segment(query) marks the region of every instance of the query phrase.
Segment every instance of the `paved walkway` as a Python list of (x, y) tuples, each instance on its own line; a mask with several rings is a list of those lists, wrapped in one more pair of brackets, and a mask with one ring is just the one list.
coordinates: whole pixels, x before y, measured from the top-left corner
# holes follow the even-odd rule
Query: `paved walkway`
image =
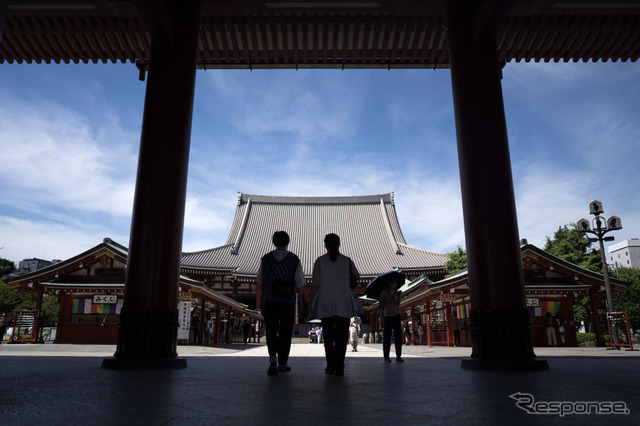
[[(382, 362), (381, 344), (360, 345), (357, 352), (348, 351), (344, 378), (324, 375), (323, 345), (300, 343), (292, 345), (290, 364), (293, 371), (273, 377), (266, 376), (267, 354), (265, 344), (214, 346), (178, 346), (179, 356), (187, 359), (187, 369), (168, 371), (114, 371), (100, 368), (102, 359), (113, 355), (115, 345), (73, 345), (48, 343), (43, 345), (0, 345), (0, 425), (130, 425), (234, 424), (265, 425), (308, 425), (485, 424), (492, 425), (568, 423), (573, 424), (640, 424), (640, 352), (610, 351), (603, 348), (536, 348), (536, 354), (549, 362), (550, 370), (535, 372), (499, 372), (462, 370), (461, 358), (469, 356), (469, 348), (404, 346), (404, 364)], [(575, 410), (583, 413), (588, 405), (592, 414), (530, 414), (525, 410), (542, 412)], [(624, 411), (629, 414), (595, 414), (596, 409)]]

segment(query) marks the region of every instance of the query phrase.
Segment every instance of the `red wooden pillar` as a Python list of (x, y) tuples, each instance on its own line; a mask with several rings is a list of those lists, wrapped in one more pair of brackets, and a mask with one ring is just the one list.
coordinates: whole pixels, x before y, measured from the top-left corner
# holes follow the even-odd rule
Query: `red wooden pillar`
[(59, 310), (57, 323), (56, 328), (56, 337), (54, 340), (55, 343), (63, 342), (65, 323), (71, 321), (71, 307), (69, 306), (71, 301), (70, 297), (61, 291), (58, 296), (59, 304)]
[(177, 358), (178, 309), (177, 305), (190, 139), (197, 56), (201, 1), (151, 1), (145, 13), (146, 23), (151, 34), (151, 55), (144, 109), (128, 259), (124, 301), (120, 316), (118, 342), (115, 357), (103, 360), (103, 367), (121, 369), (186, 368), (186, 360)]
[(42, 303), (43, 299), (44, 289), (38, 285), (36, 304), (35, 308), (36, 312), (33, 330), (31, 335), (34, 343), (44, 343), (42, 336), (42, 330), (43, 326), (44, 318), (42, 314)]
[(454, 341), (453, 336), (453, 317), (451, 311), (451, 307), (450, 303), (444, 304), (445, 319), (446, 323), (447, 347), (452, 346)]
[(429, 301), (428, 300), (427, 303), (427, 344), (429, 348), (433, 348), (432, 341), (431, 318), (430, 305)]
[(217, 344), (220, 342), (221, 328), (220, 329), (221, 323), (221, 318), (220, 320), (221, 310), (219, 303), (217, 306), (216, 313), (216, 317), (214, 333), (216, 337), (214, 343)]
[(206, 305), (204, 297), (204, 294), (201, 293), (200, 298), (201, 302), (200, 311), (200, 335), (199, 340), (202, 344), (204, 341), (204, 331), (206, 324), (206, 318), (205, 311)]
[(258, 283), (256, 281), (256, 310), (260, 311), (261, 309), (261, 300), (262, 286)]
[(597, 302), (597, 296), (595, 290), (590, 290), (589, 293), (590, 303), (594, 325), (594, 329), (596, 337), (596, 346), (601, 347), (607, 346), (605, 344), (603, 332), (598, 311)]
[(496, 42), (491, 19), (484, 26), (479, 12), (482, 2), (478, 0), (453, 0), (445, 2), (447, 13), (451, 74), (455, 116), (471, 303), (472, 358), (462, 359), (462, 367), (471, 369), (526, 370), (549, 369), (546, 361), (536, 361), (531, 340), (529, 313), (525, 306), (524, 283), (507, 134)]
[[(571, 296), (565, 296), (563, 301), (566, 306), (566, 314), (564, 313), (561, 315), (565, 322), (565, 330), (566, 346), (578, 346), (577, 341), (577, 337), (576, 333), (577, 327), (575, 324), (575, 315), (573, 306), (575, 302), (575, 297)], [(573, 321), (574, 326), (570, 328), (569, 323)]]

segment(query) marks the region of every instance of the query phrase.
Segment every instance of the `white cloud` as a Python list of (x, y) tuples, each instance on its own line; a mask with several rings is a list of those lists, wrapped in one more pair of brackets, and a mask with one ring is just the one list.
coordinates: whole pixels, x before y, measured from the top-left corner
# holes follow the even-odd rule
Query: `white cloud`
[(128, 235), (119, 234), (80, 220), (69, 219), (66, 223), (50, 222), (43, 220), (36, 221), (5, 216), (0, 216), (0, 228), (2, 232), (0, 239), (0, 256), (17, 263), (21, 260), (34, 257), (46, 260), (59, 259), (64, 260), (77, 255), (89, 249), (102, 242), (103, 238), (108, 237), (121, 244), (128, 246)]
[(464, 247), (464, 227), (459, 179), (449, 178), (422, 175), (402, 176), (402, 180), (398, 182), (398, 188), (395, 198), (395, 202), (399, 220), (408, 244), (422, 249), (443, 252), (448, 252), (453, 250), (459, 245)]
[[(324, 74), (306, 71), (239, 73), (212, 73), (204, 76), (205, 86), (210, 85), (214, 90), (214, 99), (223, 99), (224, 108), (214, 103), (207, 106), (217, 116), (221, 115), (247, 137), (260, 139), (266, 137), (270, 140), (274, 133), (283, 132), (289, 140), (317, 144), (323, 142), (347, 139), (353, 135), (352, 117), (358, 112), (357, 98), (352, 96), (340, 80), (331, 78)], [(310, 90), (310, 84), (315, 85), (316, 89)], [(326, 91), (316, 88), (326, 86)], [(328, 103), (326, 96), (331, 97)]]
[(100, 212), (124, 216), (131, 214), (136, 159), (133, 151), (122, 138), (124, 133), (112, 122), (108, 128), (102, 128), (98, 123), (89, 123), (77, 112), (63, 108), (53, 103), (46, 103), (36, 106), (26, 105), (10, 99), (0, 104), (0, 148), (3, 153), (4, 164), (0, 171), (0, 183), (5, 195), (3, 202), (42, 214), (45, 206), (53, 206), (71, 211)]

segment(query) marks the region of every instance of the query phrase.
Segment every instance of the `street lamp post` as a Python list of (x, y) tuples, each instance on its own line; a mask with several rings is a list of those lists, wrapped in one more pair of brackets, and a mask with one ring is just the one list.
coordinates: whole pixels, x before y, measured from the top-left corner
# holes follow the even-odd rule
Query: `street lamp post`
[[(602, 267), (605, 285), (607, 308), (608, 312), (614, 312), (612, 295), (607, 264), (603, 241), (614, 241), (614, 236), (604, 236), (611, 231), (622, 229), (621, 219), (616, 216), (611, 216), (605, 222), (603, 217), (599, 216), (604, 212), (602, 203), (596, 199), (590, 203), (590, 214), (594, 215), (591, 225), (587, 219), (580, 219), (577, 223), (577, 228), (578, 232), (593, 234), (596, 238), (589, 238), (589, 242), (599, 242), (600, 250), (602, 258)], [(616, 343), (618, 343), (617, 334), (615, 331), (615, 326), (612, 325), (611, 335)]]

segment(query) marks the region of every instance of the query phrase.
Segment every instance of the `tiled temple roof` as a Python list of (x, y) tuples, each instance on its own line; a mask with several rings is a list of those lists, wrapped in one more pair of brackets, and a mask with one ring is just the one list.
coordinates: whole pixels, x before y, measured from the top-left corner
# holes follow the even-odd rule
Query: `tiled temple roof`
[(374, 276), (395, 268), (410, 270), (440, 269), (448, 259), (448, 254), (423, 250), (407, 245), (397, 217), (392, 193), (363, 196), (331, 197), (289, 197), (254, 195), (239, 193), (237, 209), (229, 235), (224, 245), (207, 250), (183, 254), (182, 267), (190, 269), (231, 270), (238, 276), (256, 276), (261, 256), (274, 249), (270, 239), (274, 231), (285, 230), (292, 239), (288, 249), (300, 256), (305, 275), (310, 276), (315, 259), (325, 253), (323, 238), (328, 233), (337, 233), (341, 239), (341, 252), (352, 258), (362, 276)]

